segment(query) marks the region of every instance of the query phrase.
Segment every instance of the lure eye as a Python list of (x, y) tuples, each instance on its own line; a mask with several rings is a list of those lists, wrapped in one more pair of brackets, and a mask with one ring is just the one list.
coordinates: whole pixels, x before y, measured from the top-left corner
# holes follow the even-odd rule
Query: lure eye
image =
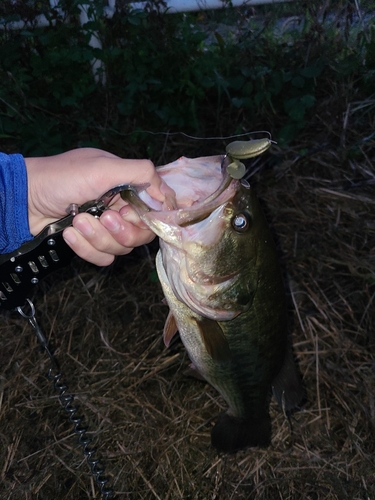
[(232, 225), (234, 229), (238, 232), (245, 232), (248, 228), (250, 224), (249, 217), (243, 213), (239, 213), (234, 216), (232, 220)]

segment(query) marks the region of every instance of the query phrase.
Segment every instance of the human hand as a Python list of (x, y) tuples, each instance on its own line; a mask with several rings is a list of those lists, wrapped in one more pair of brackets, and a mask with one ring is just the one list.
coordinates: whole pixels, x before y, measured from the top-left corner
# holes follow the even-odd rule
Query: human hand
[[(137, 184), (150, 183), (147, 191), (151, 197), (166, 204), (174, 195), (173, 191), (164, 183), (157, 173), (151, 161), (122, 159), (108, 152), (92, 148), (81, 148), (54, 156), (37, 158), (25, 158), (28, 177), (29, 231), (35, 236), (48, 224), (66, 215), (66, 209), (72, 202), (81, 205), (88, 201), (96, 199), (109, 189), (119, 184)], [(110, 210), (106, 210), (98, 220), (88, 213), (80, 213), (73, 218), (73, 226), (65, 229), (63, 235), (66, 242), (80, 257), (96, 265), (105, 266), (113, 262), (114, 256), (128, 254), (134, 247), (150, 242), (155, 236), (140, 219), (133, 209), (117, 195)]]

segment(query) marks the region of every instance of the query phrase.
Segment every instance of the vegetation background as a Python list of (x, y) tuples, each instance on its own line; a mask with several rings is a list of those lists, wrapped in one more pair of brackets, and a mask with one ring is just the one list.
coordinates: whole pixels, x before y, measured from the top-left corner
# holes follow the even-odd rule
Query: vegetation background
[[(36, 311), (100, 450), (111, 485), (121, 499), (369, 500), (375, 499), (375, 327), (375, 5), (374, 1), (312, 0), (270, 5), (181, 14), (163, 14), (161, 2), (150, 2), (144, 10), (131, 10), (126, 0), (117, 0), (113, 18), (104, 17), (105, 1), (60, 0), (61, 11), (50, 7), (48, 0), (4, 1), (0, 5), (0, 150), (31, 155), (50, 155), (75, 147), (98, 146), (128, 158), (149, 157), (158, 165), (182, 156), (220, 154), (233, 135), (266, 129), (277, 142), (270, 153), (249, 164), (248, 178), (256, 188), (279, 245), (290, 301), (291, 332), (307, 395), (306, 407), (289, 423), (272, 402), (273, 440), (269, 449), (250, 449), (234, 455), (218, 455), (210, 446), (209, 431), (225, 404), (211, 387), (182, 375), (188, 360), (179, 341), (166, 351), (160, 339), (166, 311), (153, 265), (157, 242), (117, 260), (112, 267), (100, 270), (76, 259), (71, 267), (46, 279), (35, 294)], [(0, 499), (72, 499), (99, 498), (98, 492), (46, 373), (49, 365), (27, 323), (13, 313), (0, 316)], [(79, 20), (80, 5), (89, 5), (91, 20), (82, 26)], [(37, 28), (35, 18), (43, 12), (51, 25)], [(89, 45), (92, 34), (99, 34), (101, 49)], [(93, 60), (103, 61), (102, 69), (95, 74), (92, 69)], [(11, 22), (26, 20), (24, 28), (12, 30)]]

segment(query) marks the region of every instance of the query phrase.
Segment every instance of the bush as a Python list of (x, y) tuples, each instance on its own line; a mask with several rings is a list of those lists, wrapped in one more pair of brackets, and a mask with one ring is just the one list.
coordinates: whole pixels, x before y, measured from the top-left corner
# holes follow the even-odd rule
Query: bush
[[(127, 3), (118, 1), (116, 14), (110, 19), (103, 16), (104, 0), (60, 2), (63, 12), (50, 9), (48, 1), (34, 1), (25, 3), (4, 2), (0, 7), (5, 29), (1, 32), (0, 59), (1, 97), (0, 104), (1, 122), (0, 135), (4, 150), (20, 150), (25, 154), (52, 154), (72, 147), (88, 145), (106, 147), (124, 155), (125, 144), (128, 154), (152, 156), (160, 140), (144, 132), (183, 132), (199, 136), (226, 135), (267, 128), (281, 144), (290, 143), (313, 120), (318, 100), (328, 96), (333, 99), (339, 113), (345, 104), (340, 98), (340, 89), (345, 88), (347, 98), (358, 99), (370, 91), (375, 70), (375, 30), (373, 18), (361, 22), (354, 7), (346, 2), (335, 2), (335, 11), (318, 9), (320, 2), (296, 2), (286, 5), (265, 6), (249, 10), (228, 8), (222, 11), (171, 15), (152, 10), (130, 10)], [(91, 4), (93, 19), (81, 27), (79, 19), (79, 4)], [(50, 25), (42, 28), (33, 26), (36, 14), (42, 12), (49, 18)], [(21, 18), (30, 20), (24, 29), (10, 30), (9, 23)], [(104, 73), (94, 76), (91, 65), (96, 58), (104, 63)], [(93, 33), (99, 34), (103, 48), (93, 48), (89, 43)]]

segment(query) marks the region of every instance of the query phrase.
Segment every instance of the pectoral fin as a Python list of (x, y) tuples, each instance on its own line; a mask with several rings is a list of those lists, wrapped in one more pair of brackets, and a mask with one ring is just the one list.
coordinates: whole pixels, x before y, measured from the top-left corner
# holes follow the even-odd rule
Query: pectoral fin
[(232, 357), (229, 344), (218, 322), (203, 317), (200, 319), (195, 319), (204, 344), (207, 351), (214, 361), (223, 362), (229, 361)]
[(163, 333), (163, 337), (164, 343), (166, 347), (169, 347), (171, 341), (175, 334), (177, 333), (178, 329), (175, 319), (172, 313), (170, 312), (169, 311), (164, 327)]

